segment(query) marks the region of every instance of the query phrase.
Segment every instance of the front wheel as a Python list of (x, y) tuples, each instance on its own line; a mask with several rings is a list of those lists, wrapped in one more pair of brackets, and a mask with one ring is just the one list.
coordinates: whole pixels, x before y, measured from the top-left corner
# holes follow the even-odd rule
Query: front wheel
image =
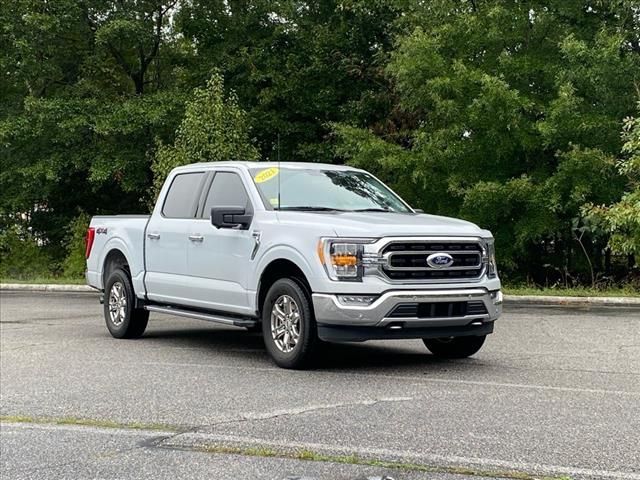
[(317, 343), (317, 329), (308, 294), (294, 279), (285, 278), (276, 281), (269, 290), (265, 298), (262, 310), (262, 330), (266, 349), (276, 364), (282, 368), (301, 369), (309, 365), (312, 356)]
[(445, 338), (427, 339), (423, 339), (424, 344), (431, 353), (437, 357), (453, 359), (458, 358), (465, 358), (473, 355), (479, 351), (486, 339), (486, 335), (480, 336), (472, 336)]
[(107, 328), (113, 337), (118, 338), (136, 338), (141, 336), (144, 332), (148, 322), (149, 312), (142, 309), (137, 309), (134, 307), (135, 301), (134, 292), (132, 284), (128, 274), (123, 269), (116, 269), (109, 275), (105, 287), (104, 314)]

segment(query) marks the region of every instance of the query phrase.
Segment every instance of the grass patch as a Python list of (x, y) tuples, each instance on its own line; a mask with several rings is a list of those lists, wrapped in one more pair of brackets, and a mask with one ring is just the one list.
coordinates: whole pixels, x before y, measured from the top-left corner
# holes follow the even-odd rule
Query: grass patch
[(37, 276), (39, 277), (25, 278), (0, 278), (0, 283), (30, 284), (64, 284), (81, 285), (86, 284), (86, 280), (83, 278), (72, 277), (70, 278), (63, 277), (59, 277)]
[(203, 445), (196, 447), (196, 450), (216, 454), (237, 455), (288, 459), (375, 467), (410, 472), (439, 473), (496, 478), (501, 478), (515, 480), (571, 480), (570, 477), (560, 476), (541, 476), (519, 471), (503, 470), (493, 470), (477, 469), (469, 467), (443, 466), (438, 466), (398, 461), (391, 461), (362, 457), (355, 455), (335, 455), (320, 453), (305, 449), (297, 450), (278, 450), (267, 448), (246, 447), (214, 444), (216, 445)]
[(522, 295), (545, 296), (560, 296), (583, 297), (640, 297), (640, 289), (630, 286), (606, 288), (604, 289), (586, 287), (564, 288), (541, 288), (529, 286), (503, 286), (503, 292), (508, 295)]
[[(233, 455), (267, 458), (274, 458), (375, 467), (408, 472), (439, 473), (518, 480), (572, 480), (568, 476), (547, 476), (512, 470), (501, 470), (477, 469), (472, 467), (442, 466), (423, 464), (411, 462), (385, 460), (353, 455), (338, 455), (322, 453), (307, 449), (278, 449), (265, 446), (242, 446), (219, 443), (198, 445), (186, 449), (214, 454)], [(151, 423), (121, 422), (74, 417), (53, 418), (49, 417), (37, 417), (14, 415), (1, 415), (0, 422), (6, 423), (18, 423), (48, 425), (70, 425), (91, 427), (136, 430), (159, 431), (179, 433), (187, 431), (187, 429), (171, 425)]]
[(86, 280), (83, 278), (73, 277), (37, 276), (39, 277), (25, 278), (0, 278), (0, 283), (29, 284), (63, 284), (82, 285), (86, 284)]
[(152, 423), (124, 422), (124, 423), (107, 420), (101, 420), (73, 417), (52, 418), (48, 417), (40, 417), (18, 416), (4, 415), (0, 417), (0, 422), (11, 423), (25, 423), (45, 425), (71, 425), (104, 428), (142, 430), (163, 431), (178, 432), (182, 429), (169, 425)]

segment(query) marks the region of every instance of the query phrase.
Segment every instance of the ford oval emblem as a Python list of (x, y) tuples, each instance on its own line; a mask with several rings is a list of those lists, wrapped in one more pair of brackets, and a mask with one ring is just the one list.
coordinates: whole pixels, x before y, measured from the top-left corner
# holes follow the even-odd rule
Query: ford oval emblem
[(455, 262), (452, 256), (446, 253), (433, 253), (427, 257), (427, 263), (430, 267), (438, 269), (449, 267)]

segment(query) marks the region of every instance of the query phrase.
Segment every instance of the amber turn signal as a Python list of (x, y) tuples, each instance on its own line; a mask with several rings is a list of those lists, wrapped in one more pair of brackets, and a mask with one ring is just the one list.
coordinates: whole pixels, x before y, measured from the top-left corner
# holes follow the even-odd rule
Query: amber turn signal
[(336, 266), (353, 266), (357, 265), (357, 257), (352, 255), (331, 255), (332, 263)]

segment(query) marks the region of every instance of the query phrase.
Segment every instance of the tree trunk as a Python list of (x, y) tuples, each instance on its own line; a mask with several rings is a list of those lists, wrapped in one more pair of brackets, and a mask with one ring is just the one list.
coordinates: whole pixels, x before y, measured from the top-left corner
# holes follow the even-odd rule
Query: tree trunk
[(132, 76), (131, 77), (134, 83), (135, 87), (135, 91), (137, 95), (142, 95), (144, 92), (144, 73), (142, 72), (137, 72), (139, 73), (132, 74)]

